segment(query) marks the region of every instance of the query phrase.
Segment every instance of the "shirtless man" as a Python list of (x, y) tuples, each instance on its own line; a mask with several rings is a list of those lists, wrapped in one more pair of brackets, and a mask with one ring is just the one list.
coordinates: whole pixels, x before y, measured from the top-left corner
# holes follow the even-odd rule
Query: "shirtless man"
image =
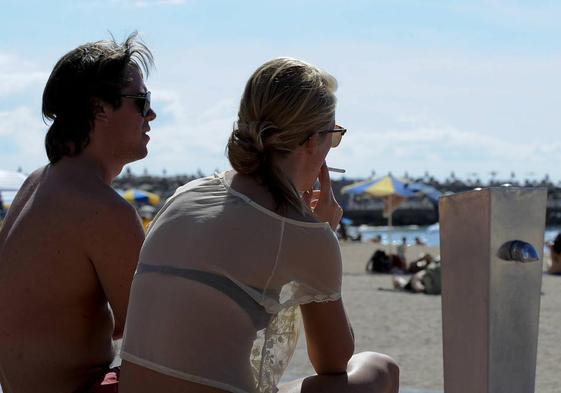
[(153, 62), (151, 52), (132, 34), (122, 45), (111, 40), (89, 43), (72, 50), (61, 58), (55, 66), (43, 93), (43, 115), (53, 121), (46, 136), (46, 150), (50, 163), (29, 176), (12, 204), (0, 233), (0, 382), (5, 393), (55, 393), (87, 392), (103, 378), (114, 358), (113, 341), (121, 336), (126, 315), (130, 285), (144, 237), (143, 229), (136, 211), (109, 186), (125, 164), (146, 157), (149, 123), (157, 116), (150, 107), (150, 97), (142, 80)]

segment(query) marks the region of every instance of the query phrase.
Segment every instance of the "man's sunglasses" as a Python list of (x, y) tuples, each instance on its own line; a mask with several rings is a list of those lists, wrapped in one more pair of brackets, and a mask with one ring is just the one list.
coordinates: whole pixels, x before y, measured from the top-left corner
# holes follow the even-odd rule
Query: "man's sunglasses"
[(137, 106), (142, 117), (146, 117), (151, 107), (151, 94), (149, 90), (145, 93), (141, 93), (133, 95), (122, 94), (121, 97), (134, 99)]
[[(319, 134), (325, 134), (332, 133), (332, 142), (331, 147), (333, 148), (337, 147), (340, 143), (342, 139), (342, 137), (347, 131), (347, 129), (342, 127), (338, 125), (336, 125), (334, 129), (330, 130), (326, 130), (317, 132)], [(302, 145), (312, 136), (310, 136), (300, 143), (300, 145)]]

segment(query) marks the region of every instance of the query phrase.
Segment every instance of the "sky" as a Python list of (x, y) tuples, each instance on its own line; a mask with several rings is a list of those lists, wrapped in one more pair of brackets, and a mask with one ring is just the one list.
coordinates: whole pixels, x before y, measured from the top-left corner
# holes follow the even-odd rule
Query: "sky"
[(133, 173), (161, 175), (204, 173), (230, 169), (224, 151), (246, 80), (259, 65), (275, 57), (288, 56), (303, 59), (331, 73), (339, 81), (337, 122), (349, 130), (340, 146), (328, 153), (328, 165), (347, 169), (345, 177), (356, 179), (389, 174), (421, 177), (427, 172), (442, 181), (454, 173), (457, 178), (504, 179), (541, 179), (547, 175), (555, 182), (561, 181), (561, 22), (561, 1), (438, 0), (254, 1), (212, 0), (0, 0), (0, 169), (30, 172), (47, 162), (43, 144), (47, 126), (41, 116), (41, 93), (56, 60), (81, 43), (109, 38), (111, 34), (120, 41), (135, 29), (155, 55), (156, 67), (146, 81), (158, 118), (153, 122), (147, 158), (128, 165)]

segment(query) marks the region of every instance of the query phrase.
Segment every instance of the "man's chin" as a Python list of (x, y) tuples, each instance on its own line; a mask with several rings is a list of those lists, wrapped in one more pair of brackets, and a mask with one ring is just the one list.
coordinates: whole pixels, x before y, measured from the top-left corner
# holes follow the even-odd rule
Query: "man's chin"
[(148, 154), (148, 150), (145, 148), (137, 152), (133, 156), (132, 154), (126, 162), (125, 165), (128, 164), (144, 159), (147, 155)]

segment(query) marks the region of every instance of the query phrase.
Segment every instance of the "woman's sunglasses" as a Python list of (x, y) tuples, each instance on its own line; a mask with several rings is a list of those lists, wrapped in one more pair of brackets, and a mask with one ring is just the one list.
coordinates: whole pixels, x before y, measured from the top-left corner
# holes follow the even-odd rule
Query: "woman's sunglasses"
[[(333, 148), (337, 147), (340, 143), (342, 139), (342, 137), (347, 131), (347, 129), (342, 127), (338, 125), (336, 125), (334, 129), (330, 130), (326, 130), (317, 132), (319, 134), (325, 134), (332, 133), (332, 142), (331, 147)], [(299, 144), (302, 145), (312, 136), (310, 136), (304, 140)]]
[(121, 97), (134, 99), (137, 106), (142, 117), (146, 117), (151, 107), (151, 94), (149, 90), (145, 93), (141, 93), (133, 95), (122, 94)]
[(326, 130), (318, 132), (318, 134), (325, 134), (332, 133), (332, 142), (331, 147), (333, 148), (337, 147), (340, 143), (344, 134), (348, 131), (344, 128), (338, 125), (336, 125), (334, 129), (330, 130)]

